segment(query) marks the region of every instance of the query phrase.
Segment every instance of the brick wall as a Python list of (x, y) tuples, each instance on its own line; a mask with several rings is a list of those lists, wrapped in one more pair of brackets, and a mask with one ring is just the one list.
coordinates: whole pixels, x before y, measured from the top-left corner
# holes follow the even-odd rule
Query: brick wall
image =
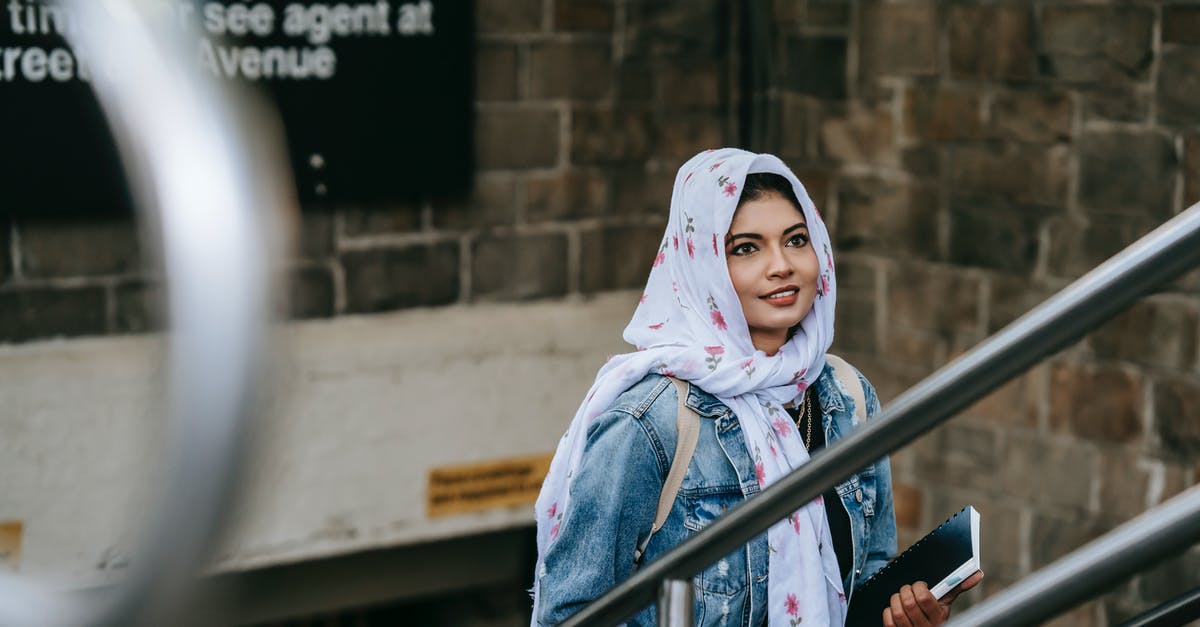
[[(1200, 94), (1194, 78), (1200, 68), (1200, 6), (1166, 2), (1099, 3), (775, 0), (772, 45), (781, 65), (772, 77), (772, 114), (783, 129), (772, 146), (816, 188), (840, 252), (839, 326), (836, 346), (872, 377), (886, 401), (1200, 198)], [(1192, 273), (894, 456), (901, 543), (913, 540), (964, 504), (972, 503), (984, 513), (985, 594), (992, 593), (1200, 480), (1200, 274)], [(1112, 593), (1061, 618), (1059, 624), (1110, 624), (1200, 584), (1200, 550), (1193, 550), (1127, 582)]]
[[(739, 126), (738, 92), (746, 70), (738, 3), (712, 0), (477, 0), (476, 177), (473, 193), (382, 207), (309, 207), (290, 269), (289, 315), (302, 319), (495, 300), (539, 299), (641, 286), (663, 225), (674, 171), (691, 153), (751, 136), (792, 164), (826, 214), (840, 254), (838, 350), (872, 377), (886, 401), (1200, 197), (1200, 5), (1144, 0), (1132, 2), (773, 0), (766, 9), (772, 62), (762, 88), (767, 134)], [(910, 541), (968, 501), (984, 511), (985, 593), (993, 592), (1200, 479), (1200, 274), (1193, 273), (894, 456), (901, 541)], [(0, 343), (156, 329), (157, 272), (144, 269), (130, 223), (75, 218), (57, 221), (21, 220), (0, 230)], [(1109, 624), (1200, 582), (1200, 553), (1195, 549), (1063, 618), (1062, 624)]]
[[(652, 251), (664, 224), (673, 175), (680, 162), (703, 148), (733, 143), (728, 3), (711, 0), (615, 4), (610, 1), (482, 0), (476, 1), (476, 177), (471, 195), (453, 194), (416, 203), (369, 207), (306, 207), (296, 258), (290, 264), (289, 314), (295, 318), (323, 317), (477, 301), (549, 298), (642, 285), (652, 255), (630, 255), (629, 249)], [(75, 219), (53, 221), (23, 220), (0, 227), (0, 342), (18, 342), (51, 337), (137, 332), (158, 328), (159, 272), (145, 269), (137, 251), (135, 226), (122, 220)]]

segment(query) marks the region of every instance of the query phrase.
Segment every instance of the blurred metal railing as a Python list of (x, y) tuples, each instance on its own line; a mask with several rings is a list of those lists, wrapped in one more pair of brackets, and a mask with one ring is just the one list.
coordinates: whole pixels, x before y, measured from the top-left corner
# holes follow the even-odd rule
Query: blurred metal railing
[(1043, 568), (951, 621), (951, 625), (989, 626), (1038, 624), (1104, 591), (1124, 578), (1169, 556), (1180, 548), (1189, 546), (1200, 537), (1200, 488), (1192, 488)]
[(1121, 627), (1172, 627), (1200, 619), (1200, 586), (1190, 591), (1145, 612), (1123, 623)]
[(106, 594), (70, 594), (15, 576), (0, 577), (0, 624), (6, 627), (99, 625), (182, 624), (178, 610), (226, 517), (249, 429), (249, 416), (263, 359), (271, 286), (269, 260), (279, 244), (279, 225), (267, 225), (294, 207), (277, 124), (255, 104), (204, 76), (185, 42), (197, 41), (172, 20), (172, 3), (149, 0), (65, 0), (59, 4), (75, 15), (79, 27), (66, 34), (77, 56), (90, 60), (93, 88), (114, 134), (140, 211), (144, 246), (162, 258), (168, 291), (168, 411), (169, 436), (166, 472), (127, 578)]
[[(1200, 263), (1200, 207), (1198, 203), (1159, 227), (956, 360), (929, 376), (888, 405), (879, 417), (857, 429), (838, 444), (815, 454), (811, 461), (715, 521), (710, 526), (612, 589), (609, 593), (562, 623), (568, 626), (615, 625), (655, 601), (656, 591), (663, 590), (659, 608), (678, 607), (674, 594), (690, 595), (690, 587), (670, 584), (691, 577), (837, 483), (945, 421), (991, 391), (1121, 312), (1142, 296), (1162, 286)], [(1128, 575), (1146, 562), (1137, 559), (1132, 544), (1146, 540), (1151, 523), (1169, 517), (1177, 534), (1160, 540), (1162, 547), (1188, 546), (1200, 538), (1200, 489), (1195, 490), (1139, 518), (1106, 546), (1130, 558), (1111, 565)], [(1082, 585), (1058, 597), (1054, 587), (1035, 595), (1040, 611), (1050, 615), (1078, 600), (1085, 587), (1089, 594), (1097, 588)], [(1000, 617), (991, 601), (957, 621), (963, 625), (990, 624), (994, 614), (1004, 624), (1028, 624)], [(1089, 558), (1069, 562), (1052, 580), (1058, 584), (1072, 574), (1084, 580), (1093, 577), (1085, 568), (1095, 565)], [(668, 615), (659, 624), (674, 624)]]

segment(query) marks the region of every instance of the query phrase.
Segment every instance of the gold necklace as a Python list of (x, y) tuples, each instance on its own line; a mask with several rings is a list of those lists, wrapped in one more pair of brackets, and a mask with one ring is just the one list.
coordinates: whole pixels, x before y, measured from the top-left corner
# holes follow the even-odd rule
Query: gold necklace
[(806, 437), (805, 442), (806, 450), (811, 451), (812, 431), (812, 418), (811, 395), (806, 392), (805, 397), (804, 414), (807, 418)]
[(811, 450), (812, 434), (812, 407), (810, 394), (806, 391), (804, 395), (804, 399), (796, 420), (796, 424), (798, 428), (804, 423), (807, 416), (805, 442), (806, 450)]

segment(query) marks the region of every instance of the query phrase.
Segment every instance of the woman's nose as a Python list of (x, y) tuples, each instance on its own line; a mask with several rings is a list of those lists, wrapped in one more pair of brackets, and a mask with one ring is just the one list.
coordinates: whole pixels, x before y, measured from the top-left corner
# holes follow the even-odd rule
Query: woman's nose
[(785, 254), (782, 248), (774, 247), (769, 252), (769, 258), (768, 275), (772, 277), (786, 277), (791, 275), (795, 271), (791, 263)]

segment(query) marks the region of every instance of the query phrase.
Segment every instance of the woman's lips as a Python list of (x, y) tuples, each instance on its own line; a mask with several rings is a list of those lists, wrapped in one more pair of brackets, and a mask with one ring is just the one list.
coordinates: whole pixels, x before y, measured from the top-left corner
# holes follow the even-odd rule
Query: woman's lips
[(792, 305), (796, 302), (798, 295), (798, 289), (794, 288), (781, 290), (760, 298), (769, 304), (779, 307), (787, 307)]

